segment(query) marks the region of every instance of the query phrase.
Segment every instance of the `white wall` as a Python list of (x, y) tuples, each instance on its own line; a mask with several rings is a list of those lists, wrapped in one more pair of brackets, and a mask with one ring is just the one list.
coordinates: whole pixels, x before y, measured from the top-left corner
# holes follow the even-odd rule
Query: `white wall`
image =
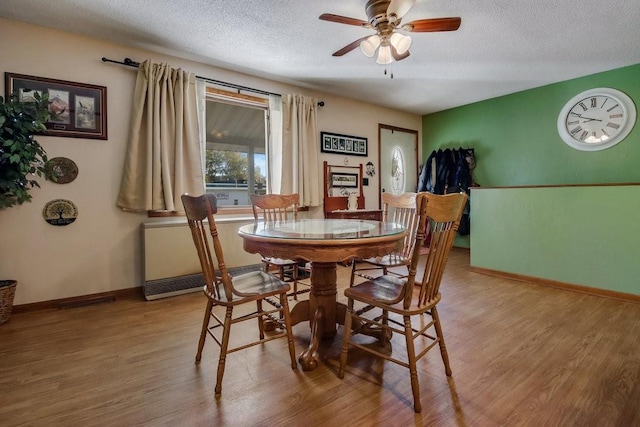
[[(140, 61), (148, 58), (169, 63), (207, 77), (278, 93), (300, 93), (317, 97), (325, 102), (318, 115), (319, 130), (368, 137), (370, 157), (350, 157), (351, 164), (364, 163), (370, 160), (377, 164), (377, 135), (378, 123), (421, 131), (420, 116), (294, 87), (193, 62), (0, 18), (0, 71), (107, 86), (108, 141), (85, 139), (53, 137), (37, 137), (50, 157), (62, 156), (71, 158), (78, 165), (79, 173), (75, 182), (63, 185), (41, 180), (42, 189), (33, 190), (33, 202), (0, 212), (0, 277), (19, 280), (15, 300), (16, 305), (90, 294), (140, 286), (143, 279), (141, 224), (149, 220), (146, 215), (121, 212), (115, 205), (127, 141), (131, 99), (137, 73), (132, 68), (101, 62), (102, 56), (119, 61), (127, 57)], [(47, 202), (57, 198), (70, 199), (78, 206), (79, 218), (70, 225), (62, 227), (51, 226), (42, 219), (42, 209)], [(377, 207), (378, 186), (375, 178), (365, 190), (368, 207)], [(321, 153), (320, 160), (341, 164), (344, 156)], [(311, 216), (321, 216), (321, 209), (311, 211)], [(319, 186), (322, 172), (320, 167)]]

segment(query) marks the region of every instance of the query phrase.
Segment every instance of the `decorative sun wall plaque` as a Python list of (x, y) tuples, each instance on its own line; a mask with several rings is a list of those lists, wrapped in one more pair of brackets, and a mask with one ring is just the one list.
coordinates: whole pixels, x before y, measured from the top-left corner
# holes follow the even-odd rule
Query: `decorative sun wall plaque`
[[(49, 174), (49, 178), (54, 182), (60, 184), (64, 184), (72, 182), (78, 176), (78, 167), (74, 161), (65, 157), (56, 157), (48, 161), (47, 166), (47, 173)], [(57, 179), (53, 180), (52, 176), (56, 176)]]
[(69, 200), (61, 199), (56, 199), (48, 202), (43, 209), (43, 217), (49, 224), (57, 226), (64, 226), (74, 222), (78, 215), (78, 210), (75, 204)]

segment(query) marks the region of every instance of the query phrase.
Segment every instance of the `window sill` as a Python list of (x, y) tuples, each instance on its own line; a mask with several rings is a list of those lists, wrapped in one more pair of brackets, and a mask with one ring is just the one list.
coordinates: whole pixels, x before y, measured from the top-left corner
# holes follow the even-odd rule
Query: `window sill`
[[(238, 215), (249, 214), (253, 215), (252, 207), (220, 207), (216, 215)], [(148, 211), (148, 218), (165, 217), (182, 217), (186, 215), (181, 212), (171, 211)]]
[[(239, 206), (237, 207), (222, 207), (218, 209), (217, 215), (244, 215), (249, 214), (253, 216), (253, 209), (249, 206)], [(183, 217), (186, 215), (184, 213), (173, 211), (148, 211), (148, 217), (151, 218), (174, 217)], [(305, 206), (301, 206), (297, 211), (309, 211), (309, 207)]]

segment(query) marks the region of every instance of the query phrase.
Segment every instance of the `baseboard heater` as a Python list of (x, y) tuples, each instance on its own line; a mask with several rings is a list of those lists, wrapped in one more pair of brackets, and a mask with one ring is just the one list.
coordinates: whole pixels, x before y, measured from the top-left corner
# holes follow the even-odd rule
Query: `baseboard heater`
[[(202, 273), (193, 274), (180, 276), (147, 281), (143, 284), (144, 295), (147, 300), (153, 300), (189, 293), (202, 291), (204, 283)], [(262, 269), (262, 264), (251, 265), (229, 268), (228, 271), (230, 275), (235, 276)]]

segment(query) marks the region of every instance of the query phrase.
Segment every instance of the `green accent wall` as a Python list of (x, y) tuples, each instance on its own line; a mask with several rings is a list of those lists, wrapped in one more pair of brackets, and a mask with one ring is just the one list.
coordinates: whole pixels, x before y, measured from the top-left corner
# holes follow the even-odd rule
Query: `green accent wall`
[(594, 152), (585, 152), (574, 149), (565, 144), (558, 134), (556, 125), (559, 112), (567, 101), (580, 92), (597, 87), (608, 87), (620, 90), (630, 96), (638, 107), (640, 100), (640, 64), (631, 66), (516, 93), (424, 116), (423, 121), (423, 162), (433, 149), (462, 147), (475, 149), (477, 167), (474, 171), (474, 179), (483, 187), (530, 185), (579, 184), (640, 182), (640, 127), (637, 122), (627, 138), (615, 146), (606, 150)]
[[(562, 107), (575, 95), (586, 90), (601, 87), (615, 88), (631, 96), (637, 108), (640, 104), (640, 64), (548, 85), (423, 116), (423, 162), (433, 150), (444, 148), (474, 148), (477, 166), (473, 173), (474, 180), (483, 187), (592, 184), (640, 183), (640, 114), (633, 129), (624, 141), (606, 150), (590, 152), (576, 150), (565, 144), (557, 132), (557, 118)], [(472, 265), (487, 268), (527, 275), (520, 263), (523, 255), (485, 231), (485, 224), (498, 221), (497, 213), (484, 202), (476, 206), (472, 193), (471, 236), (457, 236), (455, 246), (471, 247)], [(574, 284), (635, 293), (628, 285), (616, 286), (617, 272), (605, 283), (589, 285), (578, 266), (585, 258), (578, 256), (582, 251), (583, 239), (575, 234), (569, 234), (561, 245), (546, 245), (537, 252), (525, 251), (532, 264), (548, 264), (550, 259), (562, 260), (552, 277), (531, 275)], [(552, 233), (544, 222), (523, 214), (520, 209), (509, 210), (527, 201), (516, 198), (500, 205), (511, 222), (511, 230), (531, 229), (539, 233)], [(615, 242), (604, 235), (599, 243), (599, 249), (619, 259), (626, 259), (628, 253), (640, 253), (632, 238)], [(560, 223), (570, 223), (577, 218), (575, 211), (570, 215), (562, 209), (563, 199), (558, 197), (552, 208), (552, 216)], [(537, 241), (546, 242), (547, 236), (527, 235), (527, 244)], [(638, 205), (634, 211), (624, 211), (623, 217), (629, 215), (636, 218)], [(625, 264), (626, 271), (639, 272), (631, 264)], [(567, 262), (566, 254), (576, 254), (572, 262)], [(620, 267), (612, 264), (609, 273)], [(490, 252), (485, 254), (473, 253), (477, 250)], [(620, 225), (627, 228), (632, 224), (627, 223)], [(551, 188), (542, 188), (544, 193)]]
[(472, 190), (471, 203), (472, 215), (471, 265), (478, 267), (595, 288), (640, 295), (640, 222), (636, 219), (640, 208), (640, 185), (620, 186), (591, 186), (478, 189)]

